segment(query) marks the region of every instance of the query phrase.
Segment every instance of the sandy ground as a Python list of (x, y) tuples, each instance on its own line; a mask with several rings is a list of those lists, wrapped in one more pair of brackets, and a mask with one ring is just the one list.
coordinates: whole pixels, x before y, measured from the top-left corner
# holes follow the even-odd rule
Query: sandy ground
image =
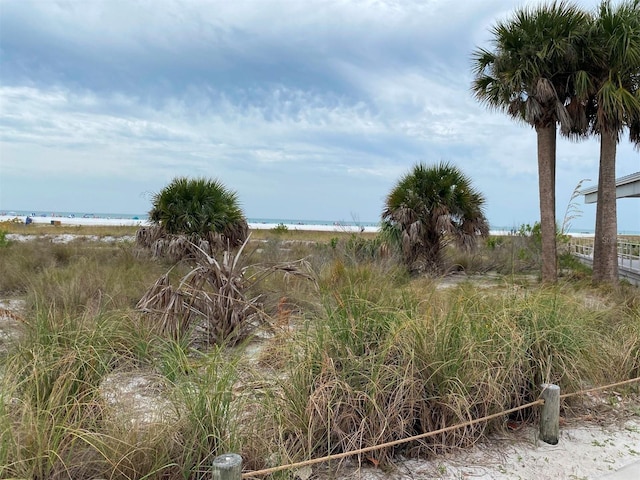
[[(145, 226), (149, 223), (144, 220), (124, 218), (96, 218), (49, 216), (36, 216), (32, 218), (34, 224), (41, 224), (50, 225), (52, 221), (58, 222), (63, 225), (110, 226)], [(369, 226), (335, 225), (290, 224), (286, 226), (289, 230), (314, 231), (347, 232), (375, 232), (379, 231), (379, 227)], [(249, 228), (256, 230), (269, 230), (278, 227), (278, 224), (272, 223), (249, 223)], [(12, 215), (0, 215), (0, 222), (17, 220), (21, 223), (25, 223), (26, 216), (22, 215), (18, 216)]]
[[(56, 221), (63, 225), (118, 226), (146, 226), (150, 224), (145, 220), (125, 218), (95, 218), (51, 216), (37, 216), (32, 218), (33, 223), (50, 225), (52, 221)], [(362, 232), (375, 233), (380, 231), (379, 227), (375, 226), (365, 226), (343, 225), (338, 224), (330, 225), (304, 224), (286, 224), (287, 230), (340, 232), (355, 233)], [(255, 230), (270, 230), (280, 226), (274, 223), (253, 222), (249, 224), (249, 228)], [(0, 222), (18, 220), (23, 224), (27, 217), (23, 215), (6, 215), (0, 215)], [(511, 232), (504, 230), (491, 230), (490, 235), (510, 235)], [(584, 233), (572, 233), (571, 235), (575, 237), (592, 237), (594, 234)]]
[[(119, 226), (144, 226), (148, 225), (148, 221), (125, 218), (92, 218), (51, 216), (41, 217), (37, 216), (33, 218), (33, 222), (37, 224), (45, 224), (50, 225), (52, 221), (56, 221), (63, 225)], [(351, 233), (364, 232), (374, 233), (379, 231), (379, 227), (375, 226), (364, 226), (342, 225), (338, 224), (330, 225), (302, 224), (286, 224), (287, 230), (314, 231), (345, 232)], [(275, 223), (263, 223), (253, 222), (249, 224), (249, 228), (255, 230), (270, 230), (279, 226)], [(18, 216), (14, 215), (0, 215), (0, 222), (7, 221), (13, 221), (17, 218), (20, 223), (25, 223), (26, 216), (22, 215)], [(491, 231), (491, 235), (506, 235), (510, 233), (508, 231)]]
[[(94, 218), (51, 216), (36, 216), (32, 218), (34, 224), (42, 224), (51, 225), (51, 221), (60, 222), (60, 225), (67, 225), (106, 226), (135, 226), (146, 225), (147, 221), (125, 218)], [(27, 217), (23, 215), (0, 215), (0, 222), (5, 222), (18, 221), (21, 223), (25, 223)]]

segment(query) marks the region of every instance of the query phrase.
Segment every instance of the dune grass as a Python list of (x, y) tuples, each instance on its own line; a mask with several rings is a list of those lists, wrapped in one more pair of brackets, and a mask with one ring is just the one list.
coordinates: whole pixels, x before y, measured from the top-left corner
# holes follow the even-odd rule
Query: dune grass
[[(464, 260), (476, 272), (504, 269), (505, 274), (481, 281), (463, 281), (444, 289), (442, 279), (411, 278), (391, 254), (379, 250), (374, 238), (349, 235), (341, 238), (290, 244), (280, 237), (252, 243), (242, 267), (262, 262), (267, 265), (304, 257), (316, 282), (284, 275), (269, 276), (250, 293), (261, 297), (268, 328), (241, 344), (196, 348), (188, 335), (163, 335), (134, 305), (169, 267), (138, 252), (133, 245), (83, 241), (62, 245), (40, 239), (25, 243), (13, 242), (0, 247), (0, 293), (26, 300), (21, 334), (0, 357), (0, 478), (113, 478), (122, 479), (205, 478), (214, 455), (232, 451), (242, 454), (246, 468), (255, 469), (380, 444), (490, 414), (535, 400), (542, 382), (559, 383), (564, 393), (640, 375), (640, 295), (635, 288), (597, 289), (569, 274), (554, 288), (542, 288), (531, 278), (529, 260), (511, 262), (526, 245), (490, 245), (471, 259), (451, 251), (459, 267)], [(473, 443), (482, 435), (504, 428), (507, 417), (492, 422), (362, 456), (358, 460), (386, 466), (396, 454), (424, 456)], [(535, 421), (536, 411), (524, 411), (512, 420)], [(563, 404), (564, 413), (581, 406), (579, 397)], [(174, 278), (182, 278), (189, 268), (175, 267)], [(286, 471), (274, 478), (292, 478)], [(247, 266), (248, 276), (260, 273)]]
[(12, 222), (10, 221), (0, 222), (0, 230), (13, 234), (30, 235), (58, 235), (65, 234), (95, 236), (101, 237), (110, 236), (116, 237), (129, 236), (134, 236), (139, 228), (135, 226), (119, 226), (111, 225), (107, 226), (99, 225), (74, 225), (64, 224), (64, 218), (61, 225), (53, 225), (41, 223), (34, 223), (27, 225), (21, 222)]
[[(613, 305), (596, 310), (589, 307), (569, 288), (521, 290), (506, 285), (491, 292), (468, 283), (444, 292), (431, 288), (410, 296), (404, 288), (389, 288), (389, 277), (372, 276), (368, 280), (359, 275), (357, 282), (348, 282), (331, 291), (325, 300), (326, 311), (291, 341), (282, 396), (278, 408), (284, 418), (295, 421), (288, 424), (289, 441), (303, 457), (315, 457), (379, 444), (437, 429), (494, 413), (533, 401), (537, 398), (542, 383), (558, 383), (566, 393), (634, 375), (640, 365), (638, 332), (619, 331), (621, 317), (626, 328), (637, 328), (637, 312)], [(505, 418), (492, 423), (445, 434), (417, 444), (369, 454), (366, 458), (374, 463), (387, 463), (396, 453), (425, 454), (472, 443), (486, 431), (504, 428)], [(535, 412), (524, 412), (518, 419), (532, 420)]]

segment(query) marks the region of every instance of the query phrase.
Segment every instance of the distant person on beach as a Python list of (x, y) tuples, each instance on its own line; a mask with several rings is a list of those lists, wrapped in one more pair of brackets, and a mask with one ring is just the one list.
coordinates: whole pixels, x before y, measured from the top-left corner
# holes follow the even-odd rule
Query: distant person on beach
[(28, 225), (32, 223), (33, 222), (33, 218), (32, 220), (31, 216), (27, 216), (25, 220), (25, 224)]

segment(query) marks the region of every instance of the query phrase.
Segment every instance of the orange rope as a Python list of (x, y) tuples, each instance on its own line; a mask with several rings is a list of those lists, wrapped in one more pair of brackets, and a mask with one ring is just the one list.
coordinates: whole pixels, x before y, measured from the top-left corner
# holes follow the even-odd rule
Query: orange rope
[[(242, 479), (266, 475), (280, 471), (287, 470), (320, 463), (332, 460), (340, 459), (355, 455), (369, 452), (433, 436), (493, 419), (527, 408), (544, 404), (544, 400), (540, 399), (533, 402), (484, 417), (434, 431), (427, 432), (414, 436), (356, 450), (327, 456), (290, 464), (249, 472), (242, 474)], [(624, 385), (640, 381), (640, 377), (623, 381), (603, 386), (566, 394), (560, 395), (560, 399), (563, 399), (574, 396)]]
[(624, 385), (629, 384), (640, 381), (640, 377), (635, 378), (607, 385), (571, 393), (560, 395), (560, 399), (563, 399), (578, 395), (592, 392), (611, 388)]
[(256, 476), (261, 476), (281, 471), (320, 463), (331, 460), (341, 459), (350, 456), (377, 450), (425, 438), (482, 422), (503, 416), (507, 414), (538, 405), (544, 404), (544, 400), (540, 399), (539, 400), (517, 407), (484, 417), (434, 431), (428, 432), (414, 436), (352, 451), (336, 454), (295, 463), (251, 472), (243, 473), (242, 478), (250, 478)]

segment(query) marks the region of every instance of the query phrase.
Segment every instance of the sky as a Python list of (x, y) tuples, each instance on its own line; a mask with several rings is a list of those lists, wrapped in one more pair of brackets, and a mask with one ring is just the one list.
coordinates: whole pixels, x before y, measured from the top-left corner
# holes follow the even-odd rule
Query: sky
[[(145, 214), (151, 209), (152, 197), (177, 176), (217, 178), (237, 194), (247, 218), (378, 222), (387, 193), (417, 163), (435, 164), (444, 161), (457, 165), (486, 197), (485, 212), (492, 228), (513, 228), (539, 220), (536, 143), (536, 131), (478, 103), (471, 92), (471, 54), (476, 47), (490, 47), (490, 27), (525, 3), (505, 0), (135, 0), (0, 0), (0, 210)], [(584, 188), (597, 183), (599, 144), (593, 139), (577, 143), (559, 138), (557, 157), (557, 218), (561, 224), (570, 204), (574, 203), (573, 230), (594, 230), (596, 206), (571, 196), (581, 180)], [(618, 220), (619, 231), (640, 231), (640, 199), (619, 199)], [(624, 136), (617, 151), (617, 177), (640, 171), (640, 155)], [(591, 10), (598, 0), (584, 0), (577, 3)]]

